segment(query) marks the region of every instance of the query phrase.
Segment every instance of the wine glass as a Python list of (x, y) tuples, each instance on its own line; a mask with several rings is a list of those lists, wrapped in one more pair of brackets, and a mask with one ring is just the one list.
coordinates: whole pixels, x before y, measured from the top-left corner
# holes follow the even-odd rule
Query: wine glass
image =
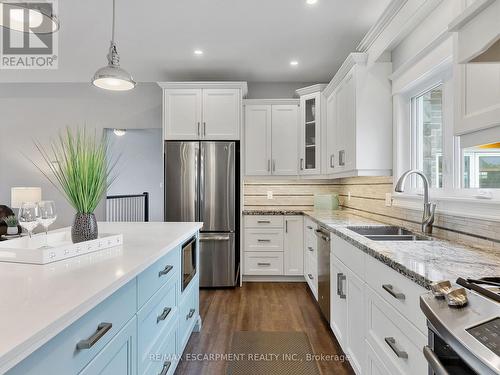
[(54, 223), (57, 217), (55, 205), (55, 201), (40, 201), (38, 204), (39, 214), (37, 219), (38, 223), (44, 227), (46, 236), (45, 237), (45, 247), (49, 246), (48, 245), (48, 227)]
[(19, 210), (18, 219), (20, 226), (28, 232), (30, 238), (32, 237), (32, 233), (34, 229), (38, 226), (39, 209), (37, 204), (32, 202), (23, 202)]

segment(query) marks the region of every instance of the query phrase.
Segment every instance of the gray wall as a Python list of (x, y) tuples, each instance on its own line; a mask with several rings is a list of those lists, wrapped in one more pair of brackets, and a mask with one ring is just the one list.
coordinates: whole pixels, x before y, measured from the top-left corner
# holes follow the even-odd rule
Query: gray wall
[(111, 129), (105, 129), (110, 141), (109, 154), (109, 160), (118, 160), (116, 167), (117, 178), (108, 189), (107, 195), (140, 194), (147, 191), (149, 194), (150, 221), (163, 221), (163, 160), (162, 131), (159, 127), (153, 129), (137, 129), (127, 130), (126, 134), (122, 136), (116, 136)]
[[(50, 139), (56, 137), (59, 131), (67, 126), (73, 127), (84, 126), (95, 128), (101, 132), (105, 128), (161, 128), (161, 89), (155, 84), (139, 84), (135, 90), (123, 93), (112, 93), (97, 89), (88, 84), (67, 83), (57, 84), (8, 84), (2, 83), (0, 88), (0, 204), (10, 205), (10, 188), (14, 186), (42, 186), (42, 198), (56, 201), (59, 216), (54, 227), (70, 226), (75, 211), (33, 165), (28, 159), (41, 160), (33, 144), (33, 138), (47, 145)], [(104, 219), (104, 209), (103, 204), (96, 212), (98, 219)]]

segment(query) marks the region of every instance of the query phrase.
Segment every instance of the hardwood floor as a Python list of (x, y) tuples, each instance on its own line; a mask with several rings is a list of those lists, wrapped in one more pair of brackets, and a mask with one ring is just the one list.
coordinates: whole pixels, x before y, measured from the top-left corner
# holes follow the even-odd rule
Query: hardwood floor
[[(305, 283), (244, 283), (242, 288), (215, 290), (201, 290), (200, 297), (200, 312), (203, 322), (202, 331), (198, 333), (193, 333), (184, 353), (183, 360), (178, 367), (175, 375), (224, 375), (226, 363), (222, 360), (202, 361), (185, 359), (193, 358), (192, 354), (221, 354), (229, 352), (231, 343), (232, 331), (304, 331), (308, 336), (315, 354), (338, 355), (343, 357), (343, 353), (327, 324), (321, 317), (320, 312), (313, 297), (310, 293)], [(354, 373), (346, 360), (318, 361), (322, 374), (344, 375)]]

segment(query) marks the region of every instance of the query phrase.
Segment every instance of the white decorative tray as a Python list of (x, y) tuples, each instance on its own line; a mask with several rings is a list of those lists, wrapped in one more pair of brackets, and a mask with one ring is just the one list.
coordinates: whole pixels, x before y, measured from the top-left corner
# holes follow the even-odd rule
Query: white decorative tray
[(0, 242), (0, 262), (7, 262), (37, 264), (46, 264), (89, 253), (113, 247), (119, 246), (123, 244), (123, 234), (99, 234), (98, 239), (74, 244), (71, 239), (71, 228), (64, 228), (66, 229), (50, 232), (46, 237), (45, 233), (36, 234), (30, 238), (26, 236), (6, 241)]

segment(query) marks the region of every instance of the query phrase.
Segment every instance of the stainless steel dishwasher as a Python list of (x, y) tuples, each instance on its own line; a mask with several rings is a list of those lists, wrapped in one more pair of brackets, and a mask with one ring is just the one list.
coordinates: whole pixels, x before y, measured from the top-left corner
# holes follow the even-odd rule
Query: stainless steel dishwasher
[(318, 254), (318, 303), (325, 319), (330, 323), (330, 233), (326, 228), (319, 226), (316, 230)]

